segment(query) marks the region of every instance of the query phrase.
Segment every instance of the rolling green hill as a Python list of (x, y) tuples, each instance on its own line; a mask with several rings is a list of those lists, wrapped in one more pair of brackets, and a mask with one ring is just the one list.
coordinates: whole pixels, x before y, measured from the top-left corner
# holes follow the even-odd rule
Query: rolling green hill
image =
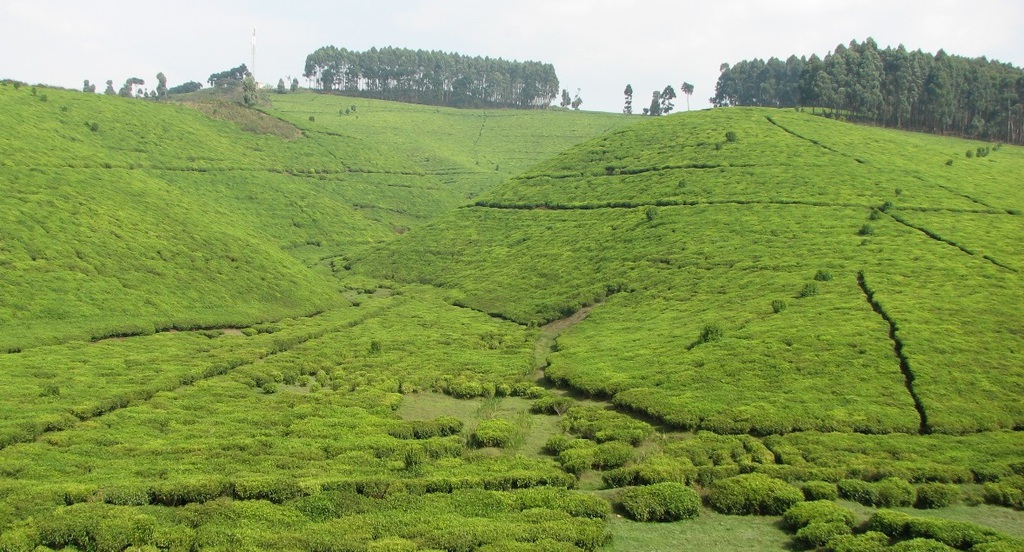
[[(853, 126), (792, 111), (727, 109), (648, 119), (589, 113), (454, 110), (305, 93), (274, 95), (258, 112), (227, 103), (166, 104), (0, 85), (0, 232), (0, 351), (0, 452), (0, 551), (65, 550), (571, 551), (672, 549), (684, 541), (697, 549), (782, 551), (835, 537), (833, 549), (1021, 549), (1024, 479), (1021, 262), (1024, 150)], [(698, 511), (699, 518), (653, 525), (624, 519), (658, 516), (660, 505), (628, 499), (633, 488), (672, 495)], [(802, 497), (842, 501), (799, 509), (843, 515), (800, 529), (778, 514)]]
[(479, 198), (474, 207), (461, 209), (354, 264), (386, 277), (453, 288), (459, 303), (523, 323), (545, 323), (598, 302), (588, 320), (561, 338), (547, 375), (554, 380), (688, 430), (765, 434), (805, 430), (955, 434), (1023, 427), (1024, 353), (1020, 346), (1024, 292), (1020, 274), (1024, 229), (1019, 181), (1024, 156), (1018, 148), (1001, 148), (984, 158), (964, 156), (980, 144), (852, 126), (790, 111), (731, 109), (662, 118), (608, 134), (539, 165)]
[[(548, 113), (527, 113), (517, 117), (484, 110), (462, 118), (453, 110), (394, 106), (383, 102), (359, 101), (359, 116), (338, 120), (339, 105), (349, 106), (347, 99), (304, 94), (274, 97), (282, 117), (301, 109), (295, 125), (226, 103), (198, 104), (199, 110), (48, 89), (16, 88), (10, 84), (0, 87), (0, 132), (10, 138), (0, 141), (0, 185), (6, 200), (0, 208), (0, 266), (3, 270), (0, 310), (0, 351), (66, 340), (152, 332), (156, 329), (239, 326), (324, 310), (343, 301), (327, 270), (309, 270), (322, 261), (341, 259), (354, 249), (379, 244), (459, 204), (513, 171), (623, 122), (622, 118), (596, 115), (558, 122)], [(425, 155), (429, 143), (444, 143), (449, 118), (461, 139)], [(483, 126), (491, 118), (496, 131), (474, 127), (471, 137), (465, 125)], [(318, 123), (309, 122), (306, 113), (318, 114), (332, 112)], [(530, 139), (546, 131), (545, 139)]]

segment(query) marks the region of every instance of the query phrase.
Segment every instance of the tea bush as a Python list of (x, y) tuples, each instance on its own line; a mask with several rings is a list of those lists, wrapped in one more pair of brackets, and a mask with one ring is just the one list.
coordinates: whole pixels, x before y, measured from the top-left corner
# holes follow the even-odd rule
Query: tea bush
[(707, 497), (708, 504), (717, 511), (727, 514), (738, 515), (780, 515), (799, 502), (804, 500), (803, 493), (796, 487), (783, 481), (757, 473), (746, 474), (719, 480), (711, 484)]
[(691, 488), (679, 483), (659, 483), (653, 485), (628, 488), (621, 493), (619, 499), (624, 509), (631, 518), (641, 522), (656, 521), (675, 521), (697, 517), (700, 511), (701, 503), (699, 495)]

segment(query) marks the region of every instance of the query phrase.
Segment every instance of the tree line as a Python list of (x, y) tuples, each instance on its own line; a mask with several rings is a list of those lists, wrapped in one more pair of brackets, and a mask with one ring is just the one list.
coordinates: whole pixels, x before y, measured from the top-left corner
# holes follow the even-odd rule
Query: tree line
[(422, 104), (461, 107), (544, 108), (559, 95), (559, 83), (553, 65), (532, 61), (522, 62), (486, 57), (470, 57), (454, 53), (394, 48), (389, 47), (358, 52), (326, 45), (307, 56), (304, 75), (313, 87), (326, 91), (334, 91), (347, 95)]
[(815, 54), (809, 58), (792, 55), (784, 61), (777, 58), (745, 60), (732, 65), (723, 64), (711, 103), (715, 106), (821, 107), (831, 114), (841, 114), (858, 120), (895, 128), (944, 134), (951, 133), (979, 139), (1024, 143), (1024, 69), (993, 60), (950, 55), (941, 50), (935, 54), (908, 50), (903, 46), (881, 50), (873, 39), (869, 38), (860, 44), (852, 40), (848, 46), (840, 45), (822, 59)]

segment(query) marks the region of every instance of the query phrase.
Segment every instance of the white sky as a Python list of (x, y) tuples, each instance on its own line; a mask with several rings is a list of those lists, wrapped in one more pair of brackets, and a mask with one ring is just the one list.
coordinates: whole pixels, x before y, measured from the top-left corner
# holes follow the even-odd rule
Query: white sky
[[(281, 77), (302, 77), (306, 55), (326, 44), (355, 50), (391, 46), (554, 63), (561, 85), (573, 94), (580, 87), (584, 110), (621, 111), (625, 84), (633, 84), (636, 106), (645, 106), (653, 90), (687, 81), (695, 85), (691, 108), (707, 108), (721, 63), (760, 57), (825, 54), (841, 43), (873, 37), (881, 48), (903, 44), (911, 49), (991, 58), (1024, 67), (1024, 3), (1019, 0), (844, 0), (824, 1), (802, 0), (616, 0), (375, 0), (174, 0), (159, 2), (140, 0), (0, 0), (0, 77), (80, 89), (83, 79), (101, 84), (112, 78), (118, 86), (129, 76), (138, 76), (154, 87), (156, 72), (165, 72), (171, 86), (190, 80), (205, 82), (209, 75), (250, 61), (252, 27), (258, 32), (257, 79), (275, 84)], [(679, 97), (676, 109), (685, 109), (685, 98)]]

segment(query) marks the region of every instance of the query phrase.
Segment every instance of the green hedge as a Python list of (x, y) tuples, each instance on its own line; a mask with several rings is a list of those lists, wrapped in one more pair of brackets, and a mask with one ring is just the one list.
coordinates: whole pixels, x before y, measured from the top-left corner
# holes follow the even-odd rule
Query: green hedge
[(682, 484), (669, 482), (640, 487), (634, 487), (624, 490), (620, 496), (620, 502), (627, 513), (632, 519), (643, 522), (674, 521), (698, 517), (701, 505), (701, 500), (698, 494), (691, 488)]
[(921, 509), (935, 509), (947, 507), (957, 502), (961, 494), (960, 487), (956, 485), (941, 483), (926, 483), (917, 487), (916, 492), (916, 499), (914, 507)]
[(502, 448), (511, 445), (517, 434), (517, 430), (516, 426), (507, 420), (499, 419), (484, 420), (479, 423), (471, 438), (471, 442), (474, 446), (481, 447), (497, 447)]
[(707, 497), (710, 506), (721, 513), (736, 515), (780, 515), (796, 504), (804, 500), (802, 491), (789, 483), (757, 473), (741, 475), (717, 481), (711, 485)]
[(852, 529), (856, 521), (856, 517), (854, 513), (834, 502), (823, 500), (799, 503), (788, 509), (783, 515), (783, 524), (788, 530), (796, 531), (811, 524), (820, 523), (841, 523)]

